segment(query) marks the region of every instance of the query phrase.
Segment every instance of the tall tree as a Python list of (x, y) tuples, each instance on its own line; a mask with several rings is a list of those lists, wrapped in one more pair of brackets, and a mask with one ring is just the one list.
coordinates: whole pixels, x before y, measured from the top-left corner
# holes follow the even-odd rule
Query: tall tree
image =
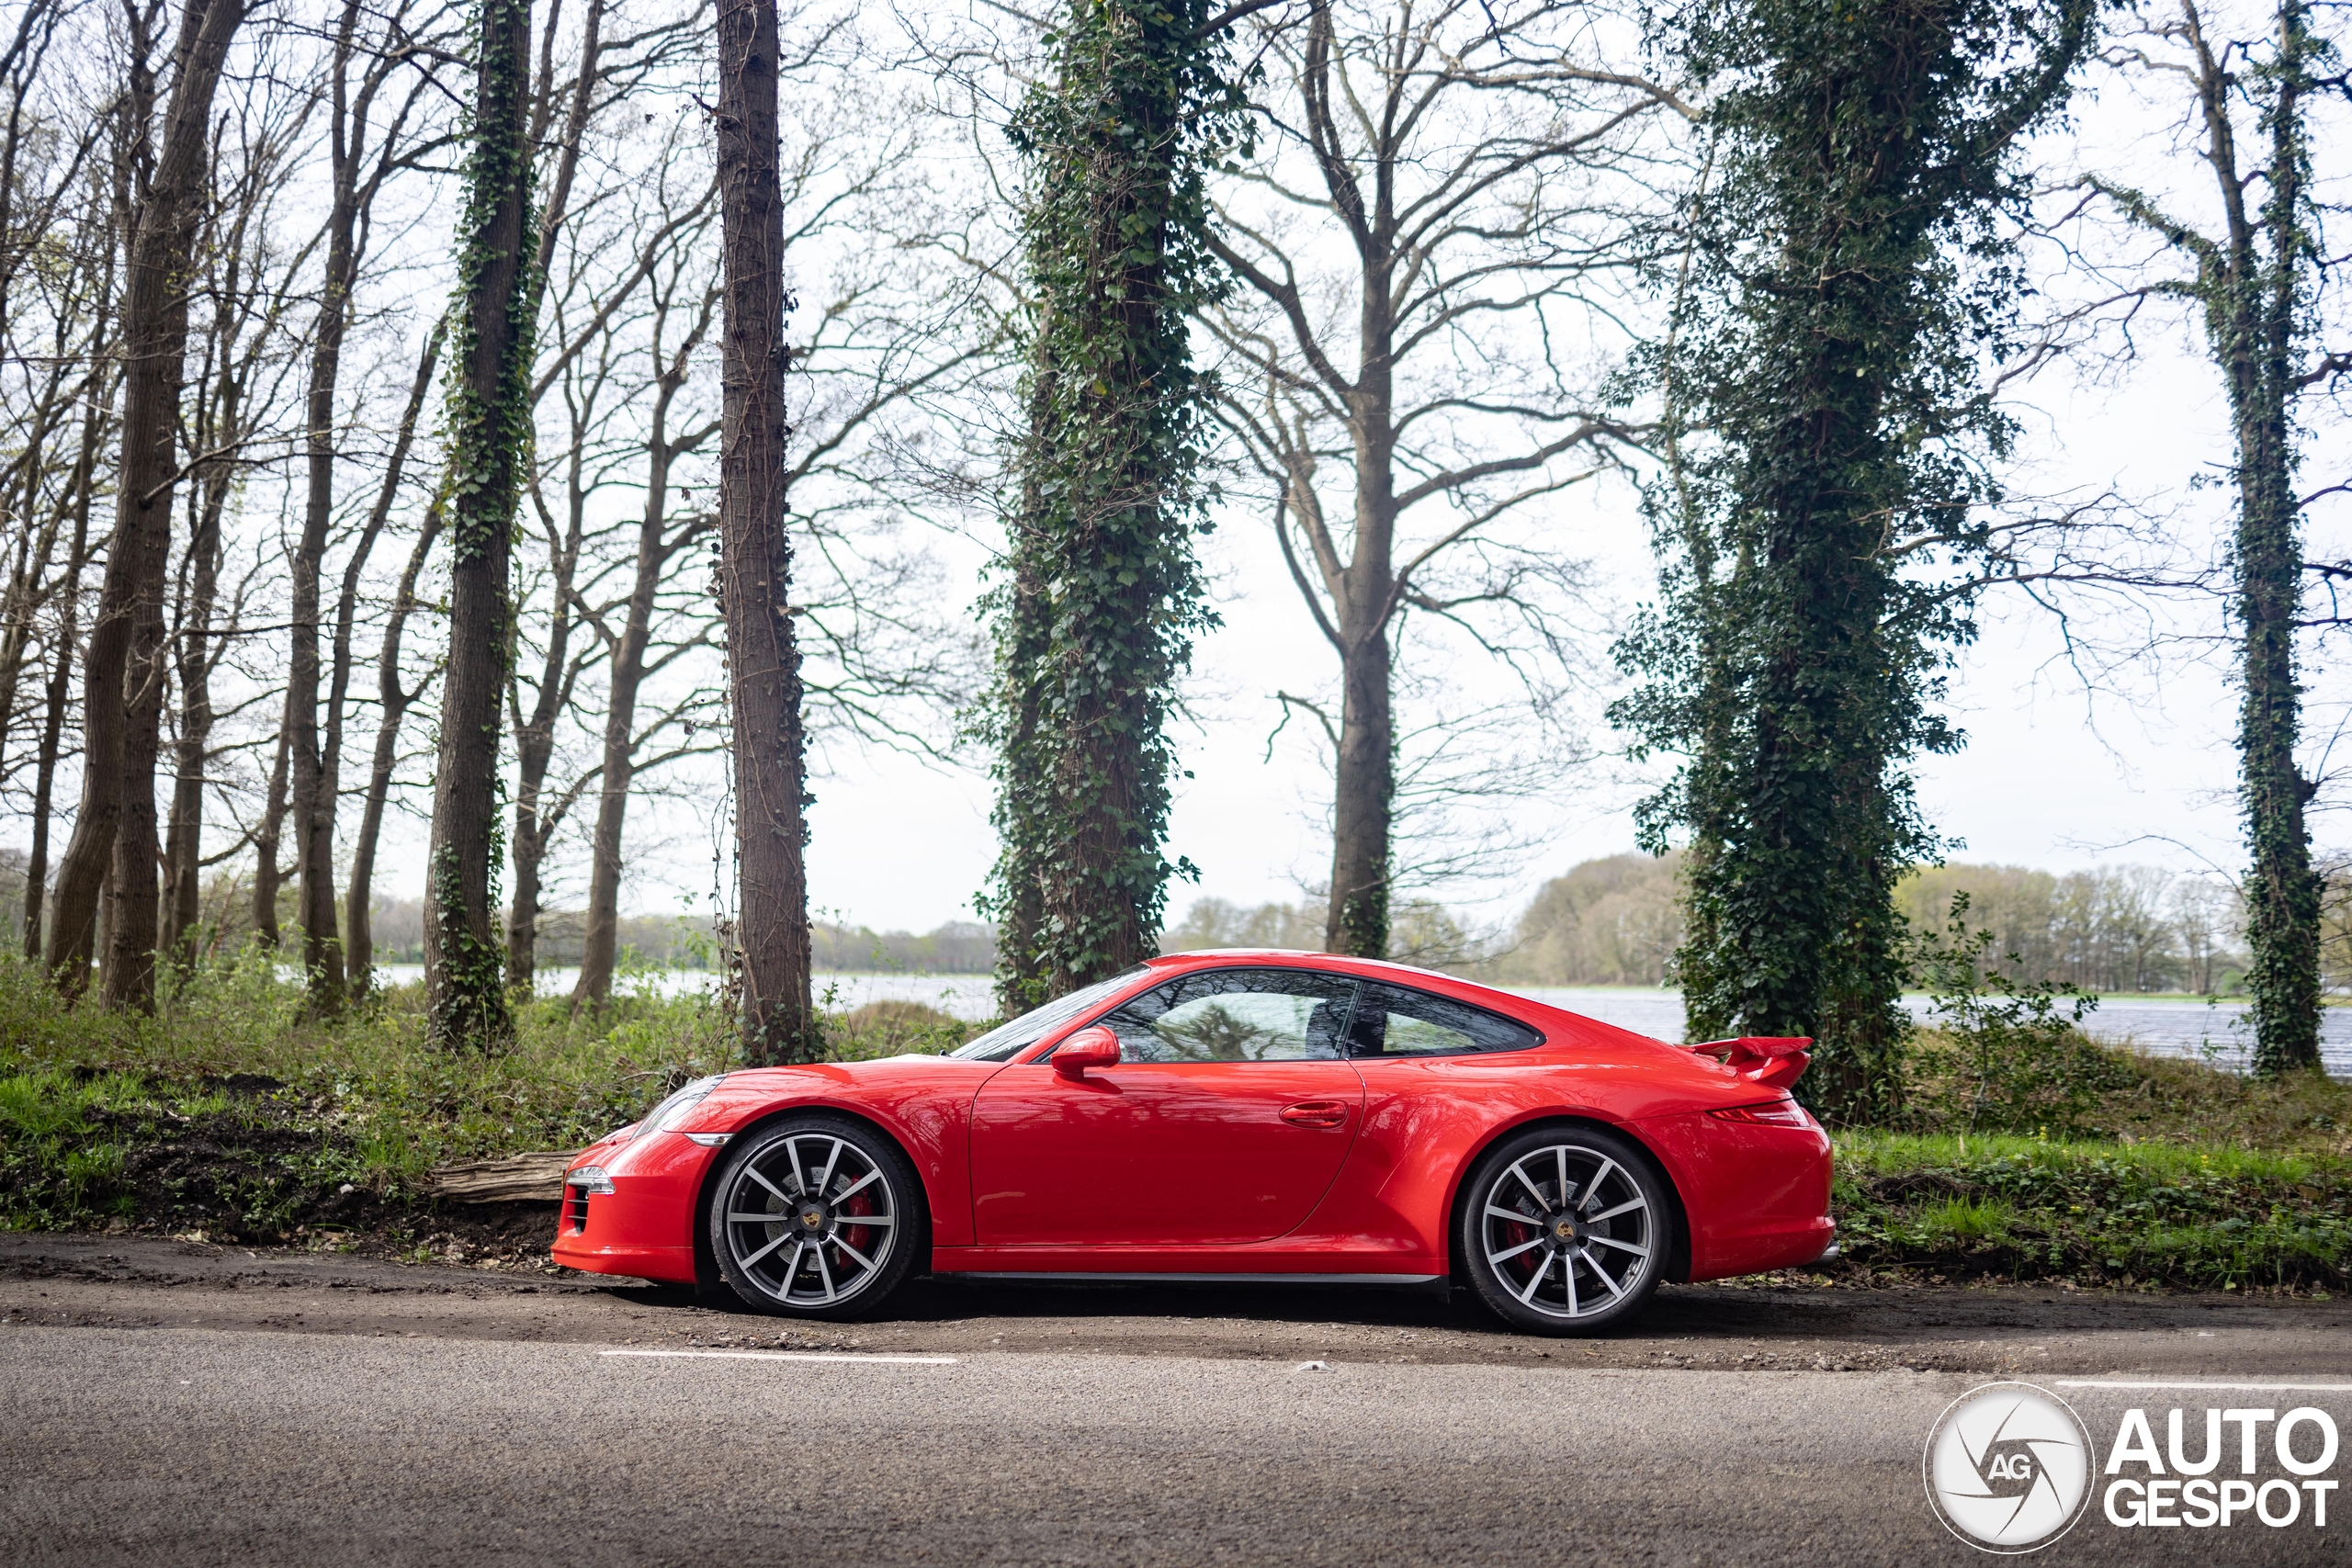
[(315, 1014), (333, 1015), (345, 998), (344, 957), (338, 937), (334, 862), (340, 756), (323, 742), (321, 722), (322, 576), (335, 504), (338, 412), (343, 358), (376, 198), (407, 153), (401, 133), (424, 84), (395, 104), (390, 120), (371, 145), (376, 98), (405, 61), (406, 6), (399, 6), (383, 21), (385, 48), (361, 31), (368, 9), (357, 0), (343, 0), (326, 63), (328, 195), (319, 309), (311, 337), (304, 429), (306, 475), (301, 531), (292, 554), (291, 636), (286, 700), (286, 728), (290, 763), (288, 801), (294, 833), (299, 910), (310, 1007)]
[(61, 871), (50, 967), (78, 990), (92, 942), (101, 886), (109, 887), (103, 990), (109, 1006), (151, 1008), (158, 934), (156, 871), (159, 854), (154, 788), (164, 682), (163, 607), (177, 468), (181, 382), (187, 330), (190, 255), (207, 184), (210, 108), (233, 35), (245, 16), (243, 0), (187, 0), (173, 56), (172, 92), (152, 174), (136, 204), (119, 322), (124, 360), (123, 453), (118, 482), (118, 513), (85, 667), (85, 745), (82, 807)]
[(1677, 461), (1656, 500), (1663, 592), (1620, 653), (1648, 682), (1614, 712), (1647, 746), (1687, 758), (1670, 787), (1643, 807), (1645, 847), (1662, 850), (1671, 830), (1688, 831), (1688, 921), (1678, 962), (1692, 1032), (1814, 1036), (1817, 1060), (1803, 1089), (1826, 1115), (1867, 1118), (1900, 1102), (1904, 925), (1893, 897), (1896, 877), (1935, 847), (1912, 797), (1910, 759), (1962, 743), (1934, 707), (1950, 649), (1973, 635), (1966, 591), (1931, 579), (1935, 560), (1959, 562), (1984, 546), (1971, 509), (1992, 494), (1975, 460), (2005, 450), (2009, 428), (1978, 375), (1982, 355), (1996, 352), (2014, 282), (1999, 212), (2022, 197), (2015, 144), (2058, 104), (2094, 27), (2094, 0), (1920, 0), (1831, 9), (1807, 0), (1702, 0), (1675, 16), (1663, 41), (1710, 97), (1713, 182), (1693, 205), (1688, 279), (1657, 363)]
[(2340, 261), (2326, 250), (2312, 176), (2312, 101), (2345, 90), (2336, 50), (2312, 29), (2312, 6), (2301, 0), (2278, 3), (2264, 43), (2215, 37), (2194, 0), (2181, 0), (2177, 14), (2118, 42), (2118, 63), (2187, 86), (2203, 161), (2215, 184), (2219, 222), (2201, 226), (2180, 216), (2187, 194), (2148, 189), (2137, 182), (2094, 176), (2091, 182), (2129, 220), (2159, 237), (2194, 272), (2158, 287), (2201, 306), (2207, 345), (2226, 393), (2234, 454), (2233, 615), (2238, 638), (2240, 792), (2250, 863), (2244, 888), (2255, 1033), (2253, 1068), (2264, 1076), (2320, 1065), (2322, 875), (2314, 869), (2306, 808), (2318, 786), (2299, 765), (2303, 699), (2296, 637), (2302, 620), (2302, 501), (2295, 489), (2305, 426), (2298, 407), (2352, 380), (2352, 354), (2315, 345), (2318, 300), (2324, 274)]
[(1225, 39), (1240, 6), (1219, 13), (1203, 1), (1076, 0), (1048, 41), (1051, 73), (1026, 93), (1010, 131), (1022, 158), (1027, 426), (1015, 455), (1004, 575), (993, 596), (999, 675), (982, 731), (998, 747), (996, 821), (1002, 841), (988, 906), (1000, 923), (1000, 992), (1010, 1011), (1125, 969), (1155, 950), (1169, 876), (1191, 870), (1163, 854), (1175, 760), (1163, 727), (1194, 635), (1212, 625), (1195, 553), (1206, 497), (1197, 475), (1213, 385), (1191, 362), (1186, 316), (1217, 298), (1226, 277), (1210, 253), (1205, 170), (1247, 143), (1250, 126)]
[(443, 681), (424, 928), (429, 1036), (444, 1048), (501, 1049), (512, 1037), (497, 928), (494, 871), (499, 857), (497, 789), (501, 708), (511, 647), (510, 556), (524, 450), (529, 439), (537, 262), (530, 219), (531, 18), (527, 0), (481, 0), (477, 34), (477, 77), (458, 245), (459, 273), (449, 415), (449, 652)]
[[(1221, 181), (1216, 251), (1246, 287), (1209, 321), (1246, 375), (1228, 379), (1221, 412), (1272, 491), (1272, 516), (1286, 568), (1340, 665), (1331, 864), (1324, 946), (1361, 956), (1388, 956), (1391, 895), (1400, 867), (1393, 843), (1402, 773), (1451, 793), (1508, 787), (1524, 764), (1494, 730), (1530, 731), (1529, 710), (1551, 711), (1566, 671), (1579, 570), (1543, 500), (1594, 476), (1629, 433), (1609, 412), (1600, 359), (1578, 367), (1564, 350), (1619, 310), (1666, 227), (1655, 173), (1672, 145), (1658, 127), (1683, 108), (1671, 90), (1600, 56), (1593, 6), (1560, 0), (1446, 0), (1428, 7), (1317, 3), (1303, 27), (1268, 25), (1265, 115), (1281, 134), (1279, 157)], [(1415, 614), (1519, 674), (1532, 703), (1513, 693), (1503, 725), (1481, 725), (1450, 683), (1442, 722), (1411, 758), (1396, 714), (1404, 625)], [(1436, 755), (1450, 742), (1477, 752), (1476, 764), (1452, 764)]]
[(727, 632), (732, 721), (744, 1055), (752, 1065), (814, 1060), (822, 1044), (812, 1006), (806, 864), (807, 766), (801, 667), (791, 603), (792, 555), (786, 524), (787, 423), (785, 259), (778, 118), (780, 40), (775, 0), (718, 0), (718, 17), (719, 102), (716, 123), (722, 242), (720, 589)]
[[(349, 992), (363, 994), (372, 987), (373, 951), (369, 925), (375, 854), (401, 722), (422, 691), (403, 687), (398, 667), (406, 618), (414, 606), (414, 585), (440, 526), (441, 510), (436, 497), (401, 578), (388, 613), (379, 668), (379, 731), (366, 786), (361, 828), (355, 845), (344, 920), (344, 953)], [(448, 316), (445, 313), (428, 333), (371, 508), (346, 561), (339, 594), (331, 656), (323, 752), (339, 772), (353, 660), (353, 637), (362, 574), (395, 506), (447, 333)]]

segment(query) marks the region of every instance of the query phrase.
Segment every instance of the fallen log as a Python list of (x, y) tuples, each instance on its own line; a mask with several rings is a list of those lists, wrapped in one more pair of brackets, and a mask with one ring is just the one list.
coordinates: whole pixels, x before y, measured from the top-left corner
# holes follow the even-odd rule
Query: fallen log
[(562, 1195), (562, 1174), (578, 1151), (527, 1152), (501, 1159), (457, 1163), (428, 1171), (424, 1187), (431, 1195), (464, 1203), (558, 1201)]

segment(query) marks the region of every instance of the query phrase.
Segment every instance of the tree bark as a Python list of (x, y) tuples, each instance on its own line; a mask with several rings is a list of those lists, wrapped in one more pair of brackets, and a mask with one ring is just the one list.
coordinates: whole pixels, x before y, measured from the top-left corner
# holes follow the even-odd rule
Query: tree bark
[(348, 101), (348, 75), (360, 9), (356, 0), (346, 0), (338, 24), (332, 62), (331, 195), (320, 306), (313, 334), (305, 411), (306, 484), (303, 526), (292, 558), (291, 639), (286, 701), (286, 728), (290, 761), (289, 807), (295, 839), (299, 914), (310, 1012), (331, 1018), (345, 1002), (343, 956), (337, 937), (333, 859), (335, 812), (334, 767), (322, 750), (320, 731), (322, 577), (334, 507), (337, 382), (357, 263), (359, 147)]
[[(200, 917), (201, 832), (206, 769), (214, 717), (209, 694), (210, 653), (208, 639), (217, 602), (221, 520), (231, 482), (225, 468), (203, 475), (200, 503), (188, 550), (188, 591), (183, 605), (176, 657), (181, 709), (175, 746), (175, 776), (164, 844), (164, 903), (162, 953), (185, 974), (195, 962), (195, 931)], [(215, 429), (234, 428), (232, 412)], [(224, 387), (223, 405), (232, 400)]]
[(724, 294), (720, 483), (721, 584), (732, 707), (745, 1060), (755, 1065), (812, 1060), (822, 1049), (811, 1004), (811, 948), (805, 866), (807, 795), (800, 661), (790, 610), (790, 547), (786, 527), (787, 423), (783, 385), (790, 354), (782, 335), (786, 310), (778, 116), (779, 40), (775, 0), (719, 0), (718, 156), (723, 231)]
[(509, 900), (505, 950), (506, 984), (527, 988), (532, 983), (536, 966), (537, 919), (540, 902), (540, 872), (548, 837), (557, 826), (552, 815), (543, 813), (543, 798), (560, 715), (569, 705), (575, 670), (570, 647), (573, 615), (572, 590), (582, 538), (586, 496), (580, 483), (581, 449), (572, 452), (567, 533), (552, 550), (551, 609), (548, 640), (532, 713), (521, 713), (519, 689), (510, 677), (507, 693), (515, 721), (516, 780), (514, 829), (510, 852), (515, 884)]
[(500, 962), (494, 884), (498, 829), (496, 793), (502, 700), (512, 646), (510, 555), (521, 450), (527, 437), (534, 294), (528, 254), (530, 30), (526, 0), (483, 0), (467, 208), (458, 236), (466, 284), (458, 355), (461, 389), (452, 412), (450, 649), (444, 680), (424, 928), (429, 1036), (442, 1048), (502, 1049), (513, 1034)]
[(255, 864), (252, 898), (252, 922), (254, 932), (270, 950), (277, 950), (282, 941), (279, 920), (279, 902), (283, 878), (279, 853), (287, 808), (290, 749), (288, 736), (281, 726), (266, 785), (261, 816), (254, 831)]
[(1335, 764), (1333, 859), (1325, 935), (1326, 951), (1363, 957), (1386, 957), (1389, 950), (1392, 860), (1391, 842), (1395, 783), (1390, 643), (1385, 616), (1377, 624), (1354, 629), (1341, 660), (1342, 702)]
[(363, 992), (372, 987), (372, 874), (390, 780), (397, 761), (399, 730), (408, 711), (424, 692), (424, 682), (414, 692), (402, 689), (398, 673), (406, 618), (416, 605), (415, 587), (442, 525), (443, 509), (437, 501), (430, 510), (403, 570), (388, 618), (378, 662), (379, 717), (359, 829), (356, 840), (345, 911), (346, 956), (353, 990)]
[(1381, 180), (1369, 231), (1359, 241), (1365, 258), (1360, 304), (1360, 369), (1349, 401), (1356, 477), (1354, 551), (1335, 586), (1343, 696), (1335, 761), (1334, 852), (1326, 933), (1327, 950), (1361, 957), (1386, 958), (1389, 945), (1395, 771), (1390, 627), (1398, 602), (1394, 560), (1396, 523), (1392, 276), (1393, 216), (1386, 210), (1393, 182)]
[(71, 490), (73, 532), (65, 574), (60, 586), (56, 652), (45, 693), (45, 711), (38, 753), (25, 903), (24, 950), (27, 959), (38, 961), (42, 953), (42, 914), (48, 874), (49, 832), (53, 806), (54, 779), (62, 744), (64, 715), (71, 694), (84, 572), (87, 563), (87, 538), (96, 451), (102, 443), (110, 395), (101, 378), (93, 378)]
[(84, 802), (61, 874), (52, 967), (70, 989), (79, 990), (93, 942), (99, 890), (110, 879), (104, 993), (109, 1007), (151, 1008), (157, 928), (154, 782), (163, 691), (162, 604), (168, 558), (191, 252), (205, 178), (209, 111), (231, 39), (243, 17), (243, 0), (187, 0), (175, 51), (174, 85), (161, 146), (133, 229), (121, 321), (124, 358), (123, 454), (119, 480), (118, 516), (85, 667)]

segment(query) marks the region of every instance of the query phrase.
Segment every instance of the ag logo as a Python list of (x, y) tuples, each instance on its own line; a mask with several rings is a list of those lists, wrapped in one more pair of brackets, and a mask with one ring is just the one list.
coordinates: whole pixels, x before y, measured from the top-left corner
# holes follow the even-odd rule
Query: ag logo
[(2003, 1382), (1972, 1391), (1946, 1408), (1928, 1436), (1923, 1465), (1927, 1492), (1939, 1519), (1963, 1540), (1984, 1551), (2007, 1555), (2033, 1551), (2063, 1536), (2080, 1517), (2089, 1499), (2093, 1458), (2088, 1433), (2069, 1405), (2034, 1385)]

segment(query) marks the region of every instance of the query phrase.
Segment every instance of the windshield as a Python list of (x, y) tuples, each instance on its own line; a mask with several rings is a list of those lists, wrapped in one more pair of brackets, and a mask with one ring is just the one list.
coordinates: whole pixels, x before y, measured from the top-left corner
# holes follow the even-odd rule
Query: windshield
[(1118, 976), (1072, 992), (1013, 1020), (949, 1053), (953, 1057), (987, 1061), (1005, 1061), (1069, 1021), (1112, 997), (1129, 984), (1143, 966), (1139, 965)]

